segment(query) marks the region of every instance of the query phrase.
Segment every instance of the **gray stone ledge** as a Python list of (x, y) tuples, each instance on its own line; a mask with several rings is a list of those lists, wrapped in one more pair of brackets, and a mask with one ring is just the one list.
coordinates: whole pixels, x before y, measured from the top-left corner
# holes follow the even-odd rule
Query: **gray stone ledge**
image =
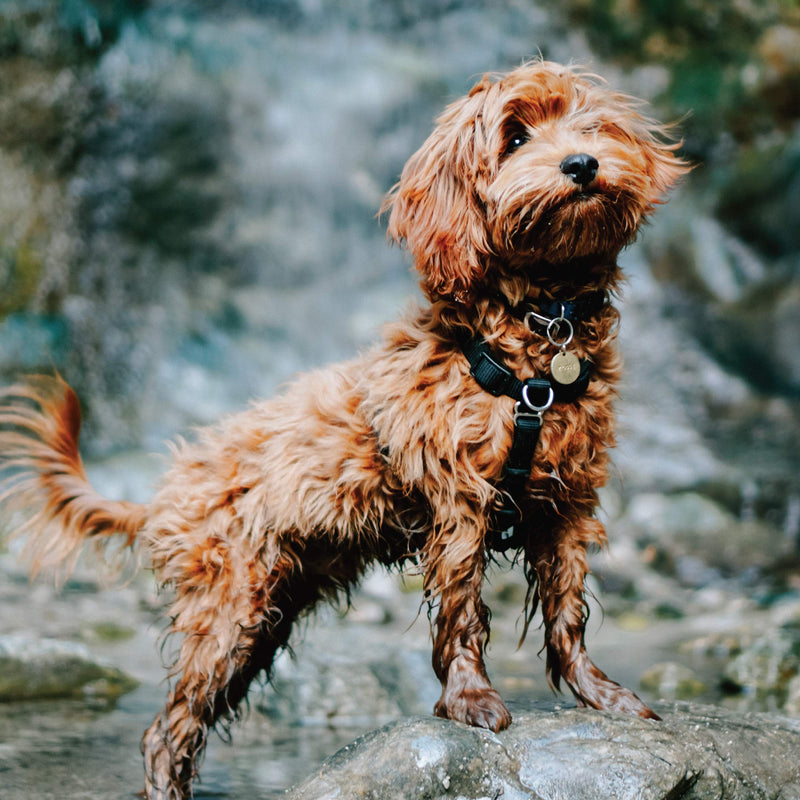
[(454, 797), (460, 800), (635, 800), (800, 800), (800, 720), (764, 714), (740, 714), (700, 705), (679, 704), (658, 709), (664, 721), (658, 722), (588, 710), (535, 711), (517, 715), (511, 728), (498, 734), (439, 719), (416, 717), (395, 722), (361, 737), (328, 759), (317, 772), (287, 794), (288, 800), (402, 800), (435, 800)]

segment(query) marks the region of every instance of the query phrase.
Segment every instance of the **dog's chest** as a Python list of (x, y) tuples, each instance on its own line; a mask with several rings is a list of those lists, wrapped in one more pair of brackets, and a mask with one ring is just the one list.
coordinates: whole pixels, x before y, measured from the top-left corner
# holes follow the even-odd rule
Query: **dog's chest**
[[(583, 346), (582, 337), (570, 349), (590, 365), (590, 376), (578, 392), (561, 391), (527, 394), (533, 408), (520, 407), (520, 397), (489, 391), (476, 377), (476, 366), (458, 343), (438, 337), (414, 325), (397, 327), (382, 355), (363, 365), (363, 410), (366, 421), (375, 432), (378, 447), (406, 499), (413, 493), (435, 504), (440, 499), (464, 498), (466, 502), (489, 506), (508, 472), (510, 456), (515, 446), (515, 421), (521, 413), (539, 415), (540, 424), (534, 447), (522, 454), (523, 482), (529, 496), (551, 501), (588, 492), (605, 481), (606, 449), (613, 442), (611, 401), (615, 359), (606, 346), (595, 351)], [(534, 352), (523, 344), (516, 359), (507, 349), (491, 348), (498, 362), (519, 382), (537, 381), (549, 387), (551, 361), (562, 349), (545, 347)]]

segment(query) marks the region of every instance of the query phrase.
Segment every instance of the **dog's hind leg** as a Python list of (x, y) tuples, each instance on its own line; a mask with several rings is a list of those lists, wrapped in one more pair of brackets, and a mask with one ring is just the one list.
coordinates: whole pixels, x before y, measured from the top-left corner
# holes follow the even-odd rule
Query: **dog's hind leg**
[[(301, 572), (294, 557), (281, 555), (268, 575), (262, 563), (252, 563), (217, 582), (202, 597), (195, 583), (191, 592), (179, 593), (174, 605), (172, 631), (183, 635), (182, 645), (173, 670), (176, 680), (165, 706), (142, 738), (146, 777), (147, 800), (183, 800), (191, 795), (191, 785), (204, 750), (209, 730), (219, 724), (228, 724), (236, 718), (237, 708), (246, 695), (251, 682), (263, 670), (269, 675), (275, 654), (287, 643), (292, 625), (298, 615), (316, 602), (321, 594), (315, 580)], [(220, 602), (219, 585), (227, 584), (228, 602)]]
[(538, 582), (538, 593), (544, 621), (548, 679), (557, 690), (562, 678), (580, 704), (602, 710), (617, 711), (657, 719), (657, 715), (632, 692), (610, 679), (590, 660), (584, 645), (584, 633), (587, 611), (584, 595), (584, 580), (589, 570), (585, 548), (591, 543), (600, 543), (606, 539), (602, 526), (596, 519), (580, 518), (573, 526), (557, 531), (546, 547), (526, 557), (532, 562)]
[[(197, 772), (198, 764), (205, 748), (208, 732), (220, 719), (233, 717), (239, 703), (246, 694), (250, 682), (257, 672), (254, 656), (259, 646), (259, 634), (242, 632), (234, 653), (211, 664), (207, 670), (193, 664), (185, 668), (168, 696), (166, 705), (143, 736), (141, 747), (145, 765), (146, 785), (146, 797), (150, 800), (183, 800), (191, 795), (191, 783)], [(192, 647), (194, 660), (203, 661), (218, 658), (218, 643), (209, 637)], [(277, 648), (262, 644), (264, 660), (271, 661)]]

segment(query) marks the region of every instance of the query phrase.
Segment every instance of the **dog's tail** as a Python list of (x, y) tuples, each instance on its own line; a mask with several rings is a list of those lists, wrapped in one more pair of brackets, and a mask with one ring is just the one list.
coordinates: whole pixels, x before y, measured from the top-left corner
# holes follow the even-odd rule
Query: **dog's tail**
[(99, 544), (115, 533), (126, 537), (124, 545), (132, 545), (146, 518), (147, 506), (128, 502), (107, 500), (97, 493), (88, 481), (78, 449), (81, 415), (76, 393), (59, 377), (39, 377), (0, 391), (0, 502), (13, 513), (12, 536), (25, 535), (25, 553), (30, 557), (34, 574), (42, 569), (52, 569), (67, 576), (73, 568), (84, 544), (92, 539)]

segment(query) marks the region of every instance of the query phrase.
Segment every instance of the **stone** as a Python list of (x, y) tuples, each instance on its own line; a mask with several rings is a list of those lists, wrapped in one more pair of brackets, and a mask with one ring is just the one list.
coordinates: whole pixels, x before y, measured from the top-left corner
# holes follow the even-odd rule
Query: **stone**
[[(302, 647), (302, 657), (295, 658), (288, 652), (281, 653), (276, 660), (272, 679), (255, 704), (258, 711), (273, 720), (314, 727), (368, 727), (384, 724), (399, 717), (427, 712), (438, 698), (439, 688), (431, 672), (429, 652), (416, 649), (405, 649), (399, 644), (375, 641), (373, 650), (361, 660), (337, 655), (334, 647), (327, 648), (323, 645), (318, 649)], [(352, 643), (351, 653), (363, 648), (363, 635), (353, 630), (355, 626), (351, 625), (337, 631), (338, 637)]]
[(796, 674), (789, 682), (787, 686), (787, 696), (784, 705), (784, 712), (796, 716), (800, 716), (800, 674)]
[(78, 643), (45, 638), (37, 638), (20, 634), (0, 635), (0, 702), (75, 697), (101, 701), (113, 700), (135, 688), (138, 682), (117, 668), (100, 662), (93, 658), (88, 648)]
[(740, 576), (747, 571), (765, 569), (788, 545), (785, 534), (777, 528), (756, 519), (744, 519), (736, 516), (713, 499), (695, 491), (671, 493), (645, 492), (636, 495), (631, 501), (625, 513), (624, 522), (643, 541), (657, 546), (662, 563), (666, 563), (684, 585), (701, 587), (711, 584), (720, 576)]
[(655, 665), (642, 674), (640, 684), (642, 688), (662, 698), (669, 699), (689, 699), (701, 695), (707, 688), (692, 669), (676, 662), (663, 662)]
[(288, 793), (287, 800), (414, 798), (418, 800), (502, 798), (506, 800), (596, 800), (602, 798), (655, 800), (681, 797), (696, 800), (750, 800), (767, 797), (800, 798), (800, 722), (769, 715), (739, 715), (700, 705), (681, 704), (659, 710), (665, 719), (658, 722), (582, 709), (559, 711), (540, 710), (518, 715), (511, 728), (498, 734), (435, 718), (409, 718), (365, 735), (329, 758), (318, 771)]
[(785, 696), (791, 680), (800, 674), (800, 638), (797, 633), (787, 629), (778, 629), (759, 637), (729, 662), (724, 671), (724, 682), (725, 686), (736, 691), (743, 691), (759, 695), (774, 694), (780, 698)]

